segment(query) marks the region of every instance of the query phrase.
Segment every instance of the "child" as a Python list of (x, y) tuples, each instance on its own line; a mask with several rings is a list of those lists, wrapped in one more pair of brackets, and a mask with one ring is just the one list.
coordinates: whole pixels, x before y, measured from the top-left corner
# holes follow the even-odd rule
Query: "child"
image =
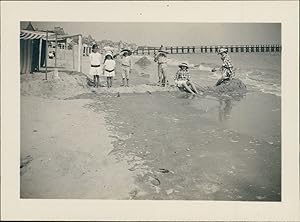
[(95, 43), (92, 47), (92, 53), (89, 55), (91, 67), (90, 68), (90, 75), (93, 76), (94, 82), (96, 87), (100, 86), (99, 85), (99, 81), (101, 70), (102, 57), (100, 53), (98, 51), (98, 47)]
[(158, 85), (165, 86), (167, 82), (166, 78), (167, 76), (166, 72), (167, 64), (167, 56), (168, 52), (161, 50), (159, 50), (157, 55), (155, 55), (154, 61), (158, 63), (158, 76), (159, 82), (158, 80)]
[(115, 70), (116, 64), (114, 60), (113, 59), (113, 54), (111, 52), (107, 52), (105, 56), (103, 68), (103, 75), (107, 77), (107, 86), (108, 88), (112, 87), (112, 79), (115, 75)]
[(125, 49), (120, 52), (120, 55), (122, 55), (121, 63), (122, 67), (122, 85), (120, 86), (125, 86), (125, 78), (126, 80), (126, 86), (129, 87), (129, 74), (131, 73), (132, 67), (132, 62), (129, 52), (130, 54), (130, 50), (126, 49)]
[(231, 60), (231, 59), (228, 54), (228, 50), (224, 48), (221, 48), (218, 52), (219, 55), (221, 55), (221, 59), (223, 63), (221, 67), (220, 68), (216, 68), (212, 69), (212, 73), (213, 72), (220, 70), (222, 73), (222, 74), (221, 78), (217, 81), (216, 86), (220, 85), (224, 81), (232, 79), (232, 76), (233, 78), (235, 74), (234, 71), (233, 66)]
[(191, 83), (189, 74), (188, 65), (185, 63), (181, 63), (179, 66), (180, 69), (177, 72), (175, 78), (175, 83), (179, 89), (183, 88), (183, 89), (188, 91), (189, 92), (194, 95), (197, 94), (198, 94), (198, 92), (196, 88), (192, 82)]

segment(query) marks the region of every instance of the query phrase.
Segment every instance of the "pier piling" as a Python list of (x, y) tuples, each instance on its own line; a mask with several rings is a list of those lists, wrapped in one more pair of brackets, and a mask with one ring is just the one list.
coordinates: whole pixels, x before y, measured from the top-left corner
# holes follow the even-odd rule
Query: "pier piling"
[[(180, 54), (201, 53), (217, 53), (220, 48), (225, 48), (231, 53), (240, 53), (238, 52), (245, 53), (243, 52), (250, 53), (259, 52), (263, 53), (268, 52), (281, 52), (281, 45), (275, 44), (271, 45), (202, 45), (197, 47), (195, 46), (176, 46), (164, 47), (165, 50), (171, 54)], [(160, 47), (138, 47), (134, 52), (135, 55), (140, 55), (140, 54), (144, 55), (146, 54), (148, 55), (155, 54), (157, 51), (163, 49)]]

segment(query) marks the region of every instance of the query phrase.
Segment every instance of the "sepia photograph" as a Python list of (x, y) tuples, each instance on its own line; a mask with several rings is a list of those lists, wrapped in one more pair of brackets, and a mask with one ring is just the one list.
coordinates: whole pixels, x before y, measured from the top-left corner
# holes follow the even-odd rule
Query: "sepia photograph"
[(60, 1), (1, 1), (1, 220), (94, 221), (299, 221), (299, 2), (292, 1)]
[(282, 198), (281, 129), (281, 66), (282, 62), (281, 23), (187, 23), (165, 22), (97, 22), (21, 21), (19, 38), (20, 68), (20, 199), (98, 199), (121, 200), (191, 200), (280, 202)]

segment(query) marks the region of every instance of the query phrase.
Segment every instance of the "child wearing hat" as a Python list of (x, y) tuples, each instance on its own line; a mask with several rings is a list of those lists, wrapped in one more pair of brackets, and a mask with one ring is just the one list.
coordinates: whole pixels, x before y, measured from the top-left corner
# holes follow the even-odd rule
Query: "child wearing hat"
[(92, 47), (92, 52), (89, 56), (90, 62), (90, 70), (89, 74), (92, 76), (96, 87), (100, 86), (99, 85), (99, 81), (101, 70), (102, 57), (100, 53), (98, 51), (98, 47), (95, 43)]
[(187, 63), (182, 63), (179, 65), (179, 69), (176, 74), (174, 79), (175, 81), (176, 86), (181, 89), (183, 89), (189, 92), (194, 95), (194, 94), (198, 94), (198, 92), (195, 86), (190, 80), (189, 70), (188, 67)]
[(115, 75), (115, 70), (116, 64), (114, 60), (113, 61), (113, 56), (112, 52), (107, 52), (105, 56), (103, 68), (103, 75), (107, 77), (107, 86), (108, 88), (112, 87), (112, 80)]
[(216, 86), (220, 85), (223, 82), (227, 80), (231, 80), (230, 79), (235, 76), (233, 66), (231, 60), (231, 59), (228, 54), (228, 50), (225, 48), (221, 48), (218, 52), (219, 55), (221, 55), (221, 59), (223, 63), (221, 67), (222, 68), (215, 68), (211, 71), (214, 72), (220, 70), (222, 73), (222, 77), (217, 81)]
[(131, 72), (132, 68), (132, 61), (130, 55), (130, 50), (126, 49), (125, 49), (120, 52), (121, 57), (122, 75), (122, 85), (120, 86), (125, 86), (125, 78), (126, 80), (126, 85), (128, 88), (129, 84), (129, 76)]
[(168, 52), (161, 50), (159, 50), (157, 55), (155, 55), (154, 61), (158, 63), (158, 76), (159, 82), (158, 80), (158, 85), (165, 86), (167, 81), (167, 75), (166, 71), (167, 65), (167, 54)]

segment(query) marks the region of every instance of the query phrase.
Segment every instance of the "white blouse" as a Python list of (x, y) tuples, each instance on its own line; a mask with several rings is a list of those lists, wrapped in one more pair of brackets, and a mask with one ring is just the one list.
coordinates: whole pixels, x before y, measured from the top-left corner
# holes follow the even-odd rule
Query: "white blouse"
[(115, 69), (116, 63), (114, 60), (106, 60), (104, 64), (104, 69), (107, 70), (111, 71)]
[(89, 55), (90, 59), (91, 66), (92, 65), (101, 65), (102, 63), (102, 56), (101, 54), (97, 52), (98, 53), (92, 53)]

